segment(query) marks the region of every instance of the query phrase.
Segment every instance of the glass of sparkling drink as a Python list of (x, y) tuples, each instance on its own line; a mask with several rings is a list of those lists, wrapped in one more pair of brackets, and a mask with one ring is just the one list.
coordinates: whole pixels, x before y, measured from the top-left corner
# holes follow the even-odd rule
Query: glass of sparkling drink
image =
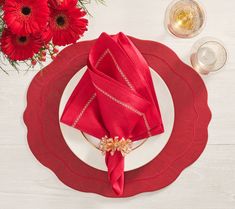
[(165, 25), (168, 31), (175, 36), (181, 38), (191, 38), (197, 35), (201, 32), (205, 25), (205, 21), (206, 17), (205, 12), (203, 8), (199, 2), (195, 0), (174, 0), (168, 7), (166, 11), (165, 18)]

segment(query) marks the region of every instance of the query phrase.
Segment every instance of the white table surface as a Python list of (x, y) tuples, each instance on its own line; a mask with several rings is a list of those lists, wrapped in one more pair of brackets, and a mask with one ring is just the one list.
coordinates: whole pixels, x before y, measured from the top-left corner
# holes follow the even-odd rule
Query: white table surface
[(0, 209), (112, 209), (118, 209), (122, 208), (129, 209), (215, 209), (235, 209), (235, 88), (235, 0), (204, 0), (203, 3), (207, 11), (208, 18), (206, 27), (200, 35), (195, 38), (187, 40), (174, 38), (165, 31), (163, 24), (165, 9), (171, 0), (150, 0), (146, 1), (134, 0), (107, 0), (107, 6), (92, 4), (89, 8), (94, 17), (90, 18), (89, 30), (82, 39), (94, 39), (103, 31), (112, 34), (121, 31), (138, 38), (159, 41), (171, 47), (185, 62), (189, 63), (189, 52), (193, 43), (201, 37), (212, 36), (221, 39), (225, 44), (229, 52), (229, 60), (226, 67), (220, 72), (204, 78), (209, 94), (209, 102), (213, 117), (209, 129), (209, 142), (204, 152), (198, 161), (184, 171), (176, 181), (168, 187), (160, 191), (142, 194), (126, 199), (112, 199), (93, 194), (79, 192), (71, 189), (61, 183), (50, 170), (42, 166), (31, 153), (26, 142), (26, 128), (21, 117), (26, 105), (25, 95), (31, 79), (35, 76), (36, 71), (31, 71), (27, 73), (18, 73), (5, 66), (10, 75), (6, 75), (0, 70)]

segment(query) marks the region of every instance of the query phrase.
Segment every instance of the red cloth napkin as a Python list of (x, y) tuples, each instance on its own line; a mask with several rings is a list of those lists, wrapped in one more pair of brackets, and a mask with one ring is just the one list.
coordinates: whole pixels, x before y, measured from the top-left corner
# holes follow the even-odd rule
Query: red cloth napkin
[[(148, 66), (144, 58), (128, 38), (122, 33), (112, 36), (102, 33), (91, 50), (89, 55), (88, 66), (87, 70), (73, 92), (67, 103), (61, 118), (61, 122), (73, 127), (100, 139), (105, 136), (113, 138), (117, 136), (120, 138), (130, 139), (133, 141), (138, 140), (162, 133), (164, 130), (157, 100)], [(113, 188), (117, 195), (123, 194), (124, 178), (124, 158), (120, 152), (116, 151), (113, 156), (107, 151), (105, 160), (108, 170), (108, 176)]]

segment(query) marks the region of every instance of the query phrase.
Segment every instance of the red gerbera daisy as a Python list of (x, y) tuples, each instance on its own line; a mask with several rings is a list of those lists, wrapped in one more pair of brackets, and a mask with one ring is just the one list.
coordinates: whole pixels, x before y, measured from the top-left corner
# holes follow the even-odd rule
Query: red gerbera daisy
[(25, 60), (29, 58), (32, 58), (34, 54), (39, 52), (40, 48), (42, 47), (42, 43), (41, 39), (32, 35), (24, 36), (19, 36), (14, 34), (8, 29), (4, 29), (2, 36), (0, 40), (1, 48), (2, 52), (8, 56), (11, 60)]
[(39, 31), (46, 26), (48, 20), (49, 14), (49, 9), (47, 4), (47, 0), (6, 0), (4, 6), (3, 5), (4, 15), (4, 19), (7, 25), (11, 30), (13, 33), (21, 35), (27, 35), (31, 33), (34, 33)]
[(83, 34), (87, 29), (87, 25), (88, 23), (87, 19), (83, 18), (86, 14), (86, 12), (85, 12), (80, 9), (76, 7), (77, 1), (78, 0), (66, 0), (62, 1), (58, 0), (49, 0), (50, 13), (49, 24), (50, 29), (52, 37), (52, 42), (56, 45), (63, 46), (71, 43), (75, 43)]

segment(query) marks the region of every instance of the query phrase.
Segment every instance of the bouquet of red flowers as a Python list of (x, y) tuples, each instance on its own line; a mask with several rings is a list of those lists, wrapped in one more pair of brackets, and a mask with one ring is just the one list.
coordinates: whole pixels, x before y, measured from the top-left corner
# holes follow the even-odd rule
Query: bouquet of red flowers
[(11, 64), (16, 63), (19, 61), (31, 61), (30, 66), (33, 66), (46, 60), (47, 55), (54, 59), (59, 50), (56, 46), (64, 46), (76, 42), (84, 33), (87, 29), (88, 21), (84, 17), (87, 13), (86, 9), (83, 7), (86, 0), (0, 0), (0, 53), (7, 58)]

